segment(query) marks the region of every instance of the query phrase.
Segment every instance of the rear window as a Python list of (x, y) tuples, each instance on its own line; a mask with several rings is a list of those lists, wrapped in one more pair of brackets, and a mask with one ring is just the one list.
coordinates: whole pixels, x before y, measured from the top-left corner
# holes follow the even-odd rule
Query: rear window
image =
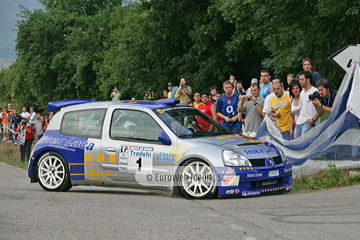
[(95, 138), (101, 138), (102, 129), (103, 125), (104, 117), (107, 109), (86, 109), (88, 110), (83, 110), (68, 112), (64, 114), (61, 124), (60, 131), (62, 134), (67, 135), (84, 137)]

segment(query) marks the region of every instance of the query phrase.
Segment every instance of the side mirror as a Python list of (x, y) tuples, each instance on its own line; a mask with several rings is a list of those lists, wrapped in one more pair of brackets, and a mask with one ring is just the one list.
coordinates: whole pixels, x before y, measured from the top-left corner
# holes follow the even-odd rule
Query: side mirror
[(172, 143), (170, 138), (166, 133), (164, 130), (162, 130), (158, 137), (158, 140), (164, 145), (171, 145)]

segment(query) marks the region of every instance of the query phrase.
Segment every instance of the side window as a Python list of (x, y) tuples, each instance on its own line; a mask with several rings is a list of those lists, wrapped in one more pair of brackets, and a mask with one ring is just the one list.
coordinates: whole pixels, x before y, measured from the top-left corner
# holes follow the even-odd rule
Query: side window
[(64, 114), (63, 118), (61, 123), (60, 132), (66, 135), (85, 137), (96, 138), (101, 138), (101, 135), (104, 117), (107, 109), (86, 109), (88, 110), (83, 110), (68, 112)]
[(158, 136), (162, 130), (151, 116), (146, 113), (138, 111), (126, 110), (115, 110), (112, 117), (110, 133), (110, 138), (115, 139), (124, 139), (122, 138), (134, 139), (152, 141), (158, 141)]

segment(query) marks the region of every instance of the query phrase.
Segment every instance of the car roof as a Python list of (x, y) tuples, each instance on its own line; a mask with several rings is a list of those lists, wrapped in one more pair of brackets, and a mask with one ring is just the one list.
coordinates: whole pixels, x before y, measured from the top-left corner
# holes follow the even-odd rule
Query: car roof
[(48, 103), (48, 110), (53, 111), (58, 108), (68, 107), (72, 109), (79, 109), (99, 107), (100, 108), (107, 108), (112, 105), (127, 106), (134, 105), (151, 109), (154, 109), (167, 107), (174, 106), (181, 102), (177, 99), (161, 99), (156, 101), (136, 100), (109, 101), (99, 102), (95, 100), (91, 99), (70, 99), (66, 100), (61, 100)]

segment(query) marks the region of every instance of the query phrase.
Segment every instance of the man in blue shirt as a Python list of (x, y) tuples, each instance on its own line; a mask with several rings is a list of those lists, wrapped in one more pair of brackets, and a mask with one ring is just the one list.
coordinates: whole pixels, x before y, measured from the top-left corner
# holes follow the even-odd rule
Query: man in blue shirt
[(173, 99), (175, 99), (175, 95), (178, 88), (179, 87), (172, 85), (174, 84), (170, 82), (169, 84), (168, 82), (168, 88), (169, 92), (168, 94), (168, 98)]
[(239, 97), (237, 93), (232, 91), (234, 87), (233, 84), (228, 80), (223, 83), (223, 86), (224, 94), (220, 96), (217, 102), (216, 111), (217, 114), (220, 119), (222, 119), (222, 124), (225, 128), (234, 133), (239, 133), (241, 130), (242, 126), (241, 119), (238, 119), (238, 110), (237, 112)]
[[(14, 108), (11, 118), (11, 120), (9, 117), (9, 122), (11, 122), (13, 126), (12, 130), (13, 129), (15, 131), (17, 130), (18, 126), (20, 123), (22, 119), (21, 114), (20, 116)], [(17, 140), (16, 142), (17, 136), (19, 134), (13, 134), (13, 137), (14, 145), (17, 145)]]
[(265, 99), (269, 94), (273, 92), (271, 87), (272, 83), (270, 80), (271, 78), (270, 71), (266, 69), (262, 69), (264, 70), (261, 70), (260, 81), (260, 96)]

